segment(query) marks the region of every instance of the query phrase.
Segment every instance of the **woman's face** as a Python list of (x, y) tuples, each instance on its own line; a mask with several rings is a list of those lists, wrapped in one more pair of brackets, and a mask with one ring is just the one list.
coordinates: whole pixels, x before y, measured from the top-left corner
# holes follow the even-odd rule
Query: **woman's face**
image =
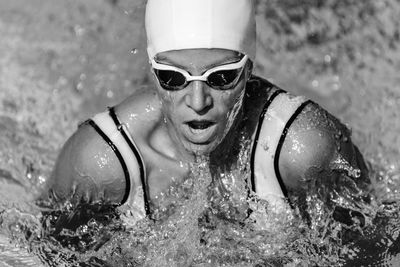
[[(248, 68), (251, 66), (247, 61), (238, 81), (232, 88), (221, 90), (211, 87), (204, 81), (195, 80), (188, 83), (187, 86), (178, 90), (168, 90), (161, 86), (156, 76), (156, 82), (158, 95), (160, 99), (168, 131), (173, 141), (190, 153), (202, 155), (211, 153), (226, 135), (234, 121), (242, 105), (246, 82), (250, 73)], [(199, 76), (203, 74), (208, 70), (217, 66), (240, 61), (243, 55), (235, 51), (220, 49), (188, 49), (164, 52), (156, 54), (155, 61), (158, 63), (174, 66), (186, 71), (193, 76)]]

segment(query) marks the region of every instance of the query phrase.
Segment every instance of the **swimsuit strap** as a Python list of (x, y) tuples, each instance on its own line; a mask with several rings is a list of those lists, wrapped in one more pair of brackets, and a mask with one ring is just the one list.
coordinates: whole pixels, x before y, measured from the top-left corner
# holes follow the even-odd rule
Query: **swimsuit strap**
[(91, 125), (96, 127), (97, 132), (102, 132), (101, 137), (112, 147), (114, 151), (119, 151), (116, 154), (124, 170), (125, 175), (126, 187), (125, 193), (120, 205), (125, 203), (140, 210), (137, 210), (144, 216), (149, 215), (150, 212), (149, 207), (148, 194), (146, 189), (147, 185), (145, 181), (145, 169), (142, 157), (128, 130), (125, 124), (121, 123), (115, 113), (114, 108), (110, 108), (107, 112), (99, 113), (93, 117)]
[(279, 169), (279, 160), (281, 150), (289, 129), (291, 125), (304, 108), (310, 102), (303, 97), (295, 97), (282, 90), (277, 90), (271, 96), (266, 103), (260, 116), (258, 125), (253, 138), (253, 145), (251, 157), (251, 182), (252, 190), (261, 198), (269, 200), (273, 197), (287, 197), (287, 191), (282, 179)]
[(110, 109), (109, 107), (109, 113), (115, 124), (127, 143), (134, 154), (136, 159), (139, 166), (141, 184), (143, 189), (144, 205), (145, 210), (147, 215), (151, 214), (150, 213), (150, 208), (148, 195), (148, 187), (146, 181), (146, 176), (143, 158), (142, 157), (130, 133), (127, 128), (126, 124), (121, 123), (115, 112), (115, 108), (111, 107)]

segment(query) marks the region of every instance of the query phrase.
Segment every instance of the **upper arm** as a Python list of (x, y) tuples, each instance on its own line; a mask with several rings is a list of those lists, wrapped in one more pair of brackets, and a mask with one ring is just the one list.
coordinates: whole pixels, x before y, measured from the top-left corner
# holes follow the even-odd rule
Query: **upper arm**
[(124, 195), (125, 189), (125, 183), (124, 174), (119, 161), (113, 150), (93, 128), (87, 122), (79, 127), (77, 131), (72, 135), (64, 145), (60, 153), (50, 178), (47, 184), (45, 195), (49, 196), (58, 202), (67, 200), (71, 200), (74, 203), (103, 201), (114, 204), (119, 203)]
[(320, 181), (334, 184), (343, 182), (341, 178), (345, 177), (349, 178), (356, 183), (358, 187), (365, 189), (369, 183), (368, 172), (362, 156), (358, 149), (351, 141), (351, 132), (341, 122), (314, 103), (309, 103), (299, 115), (290, 127), (282, 148), (282, 153), (279, 163), (279, 167), (283, 181), (289, 189), (296, 189), (307, 185), (307, 181), (319, 182)]

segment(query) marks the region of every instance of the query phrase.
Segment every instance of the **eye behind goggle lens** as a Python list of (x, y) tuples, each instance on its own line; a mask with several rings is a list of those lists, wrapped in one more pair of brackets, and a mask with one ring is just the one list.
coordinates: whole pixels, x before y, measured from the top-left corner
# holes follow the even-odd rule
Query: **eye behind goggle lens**
[(162, 87), (169, 90), (178, 90), (186, 84), (186, 79), (184, 75), (178, 72), (170, 70), (155, 70), (155, 72)]
[(232, 70), (223, 70), (217, 71), (211, 74), (208, 78), (208, 82), (212, 87), (216, 87), (220, 89), (227, 89), (231, 88), (235, 84), (233, 84), (240, 73), (240, 69), (234, 69)]

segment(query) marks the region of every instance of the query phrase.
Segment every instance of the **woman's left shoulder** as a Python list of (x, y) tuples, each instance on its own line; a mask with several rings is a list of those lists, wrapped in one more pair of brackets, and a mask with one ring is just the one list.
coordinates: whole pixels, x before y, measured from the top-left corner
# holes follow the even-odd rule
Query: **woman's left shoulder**
[(306, 104), (301, 111), (293, 121), (287, 133), (282, 149), (280, 161), (280, 169), (286, 183), (292, 186), (297, 187), (299, 179), (304, 179), (306, 174), (311, 169), (323, 171), (329, 171), (339, 158), (356, 167), (363, 162), (362, 156), (352, 142), (351, 137), (351, 131), (338, 119), (329, 113), (317, 104), (311, 101)]
[(288, 139), (306, 142), (311, 146), (318, 146), (321, 148), (331, 149), (340, 151), (349, 144), (351, 144), (351, 130), (337, 118), (317, 104), (311, 101), (307, 101), (302, 109), (294, 119), (290, 129), (288, 129)]

